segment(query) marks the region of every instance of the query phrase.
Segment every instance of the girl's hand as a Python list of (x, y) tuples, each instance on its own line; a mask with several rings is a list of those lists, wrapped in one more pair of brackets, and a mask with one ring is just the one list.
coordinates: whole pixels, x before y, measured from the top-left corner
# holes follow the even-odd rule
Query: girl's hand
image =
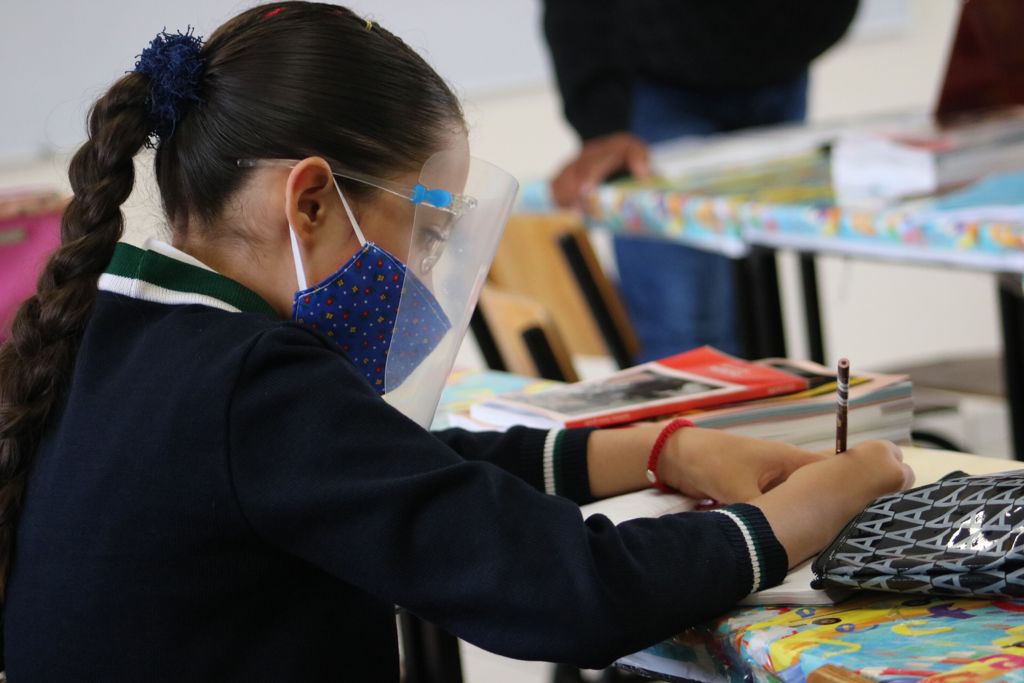
[(721, 503), (748, 502), (782, 483), (798, 468), (829, 457), (801, 449), (793, 445), (735, 435), (716, 430), (687, 427), (675, 432), (666, 443), (658, 464), (658, 478), (667, 485), (690, 497), (701, 499), (709, 498)]
[(841, 454), (823, 457), (821, 461), (795, 471), (783, 484), (750, 502), (761, 509), (778, 539), (786, 549), (791, 567), (822, 549), (848, 521), (879, 495), (911, 487), (914, 482), (914, 473), (902, 460), (902, 452), (896, 445), (886, 441), (870, 441), (861, 443)]

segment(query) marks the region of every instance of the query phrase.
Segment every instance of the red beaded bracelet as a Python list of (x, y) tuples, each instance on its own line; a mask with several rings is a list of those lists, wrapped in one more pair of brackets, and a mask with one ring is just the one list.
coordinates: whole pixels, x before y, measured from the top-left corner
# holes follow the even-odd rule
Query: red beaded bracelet
[(648, 459), (646, 476), (655, 488), (663, 492), (671, 492), (675, 490), (665, 484), (658, 478), (657, 471), (658, 462), (664, 446), (668, 439), (673, 433), (681, 428), (695, 426), (690, 420), (683, 418), (676, 418), (669, 422), (661, 431), (655, 441)]

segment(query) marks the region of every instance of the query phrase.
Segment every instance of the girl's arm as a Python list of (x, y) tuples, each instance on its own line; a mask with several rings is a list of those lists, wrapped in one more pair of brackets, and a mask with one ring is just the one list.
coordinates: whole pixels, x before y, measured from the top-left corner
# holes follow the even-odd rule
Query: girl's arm
[[(825, 456), (800, 449), (795, 446), (691, 427), (676, 431), (667, 442), (658, 466), (659, 479), (682, 493), (695, 498), (711, 498), (721, 503), (749, 502), (760, 509), (788, 555), (789, 566), (795, 566), (823, 548), (836, 532), (875, 496), (913, 485), (914, 474), (902, 461), (901, 449), (889, 442), (876, 441), (863, 443), (837, 456)], [(621, 429), (598, 431), (591, 435), (588, 456), (590, 488), (596, 499), (651, 486), (646, 477), (647, 458), (655, 440), (665, 424), (650, 424)]]
[[(785, 575), (788, 553), (800, 554), (840, 530), (845, 512), (858, 510), (880, 491), (897, 488), (905, 476), (893, 454), (880, 448), (809, 464), (751, 504), (735, 503), (713, 512), (684, 513), (614, 525), (602, 514), (583, 519), (577, 506), (558, 496), (542, 495), (518, 478), (485, 463), (467, 461), (382, 401), (325, 341), (298, 328), (287, 326), (270, 330), (253, 346), (239, 375), (228, 416), (228, 445), (225, 465), (234, 502), (258, 542), (317, 567), (386, 604), (399, 604), (477, 645), (511, 657), (563, 661), (594, 668), (722, 613), (747, 593), (778, 583)], [(666, 453), (663, 460), (679, 460), (688, 483), (711, 495), (727, 495), (729, 487), (697, 465), (720, 462), (721, 457), (688, 459)], [(677, 432), (680, 455), (687, 438), (697, 446), (703, 430)], [(595, 448), (599, 459), (607, 447), (615, 450), (612, 442)], [(661, 473), (670, 484), (674, 466)]]
[[(668, 422), (640, 424), (624, 428), (599, 430), (581, 429), (545, 431), (514, 427), (506, 433), (473, 433), (457, 429), (434, 432), (435, 436), (468, 460), (487, 461), (517, 476), (541, 491), (566, 497), (580, 504), (650, 487), (646, 474), (649, 455), (657, 437)], [(803, 466), (825, 460), (826, 456), (810, 452), (788, 444), (739, 436), (716, 430), (688, 427), (676, 431), (666, 443), (658, 467), (660, 480), (685, 495), (701, 499), (710, 498), (722, 503), (749, 502), (778, 485)]]
[(593, 446), (590, 440), (593, 429), (544, 430), (514, 427), (505, 432), (471, 432), (460, 429), (449, 429), (431, 433), (466, 460), (490, 463), (516, 476), (543, 493), (563, 496), (581, 505), (593, 501), (588, 465), (589, 454)]

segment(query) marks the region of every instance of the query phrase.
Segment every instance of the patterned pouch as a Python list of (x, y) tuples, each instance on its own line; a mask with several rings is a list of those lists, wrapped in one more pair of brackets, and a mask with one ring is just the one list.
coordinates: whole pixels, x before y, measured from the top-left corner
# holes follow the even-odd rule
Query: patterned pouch
[(882, 591), (984, 597), (1024, 597), (1024, 469), (993, 475), (971, 476), (959, 472), (949, 475), (938, 482), (878, 498), (848, 524), (812, 565), (816, 578), (814, 588), (831, 586)]

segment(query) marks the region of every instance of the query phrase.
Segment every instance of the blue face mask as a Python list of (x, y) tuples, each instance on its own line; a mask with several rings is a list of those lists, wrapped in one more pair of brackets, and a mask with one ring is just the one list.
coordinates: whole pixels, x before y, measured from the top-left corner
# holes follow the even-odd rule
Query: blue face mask
[[(366, 241), (344, 197), (338, 189), (343, 205), (362, 247), (333, 274), (322, 282), (307, 288), (295, 233), (291, 232), (292, 247), (300, 290), (295, 294), (292, 317), (296, 322), (327, 335), (337, 344), (345, 355), (362, 373), (380, 396), (400, 385), (436, 347), (451, 327), (449, 319), (432, 293), (400, 260), (372, 242)], [(391, 354), (400, 306), (404, 328), (396, 332), (402, 336), (399, 352)]]

